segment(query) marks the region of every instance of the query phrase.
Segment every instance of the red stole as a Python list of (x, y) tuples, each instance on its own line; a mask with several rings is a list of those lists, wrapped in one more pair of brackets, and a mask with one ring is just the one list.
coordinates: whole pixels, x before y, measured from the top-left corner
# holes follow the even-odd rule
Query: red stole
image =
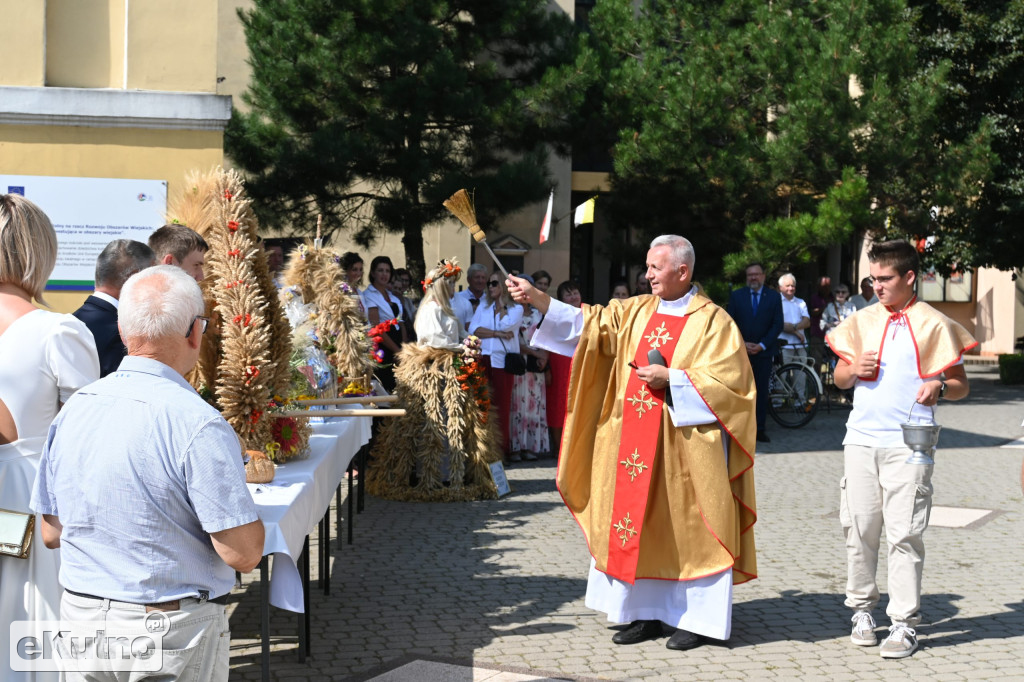
[[(670, 388), (653, 390), (632, 371), (626, 386), (622, 414), (623, 423), (617, 461), (613, 509), (607, 563), (607, 575), (634, 584), (639, 556), (639, 550), (651, 481), (651, 469), (659, 447), (665, 391)], [(649, 365), (648, 352), (657, 348), (670, 368), (673, 354), (688, 318), (667, 315), (655, 312), (648, 322), (633, 359), (635, 366)]]

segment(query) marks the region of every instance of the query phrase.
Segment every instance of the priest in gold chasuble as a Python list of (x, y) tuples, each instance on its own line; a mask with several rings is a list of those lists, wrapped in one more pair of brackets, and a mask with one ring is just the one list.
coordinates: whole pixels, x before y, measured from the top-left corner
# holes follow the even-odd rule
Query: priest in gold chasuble
[(586, 600), (587, 606), (607, 613), (611, 622), (632, 624), (612, 638), (616, 643), (629, 644), (662, 636), (663, 624), (677, 629), (668, 642), (669, 649), (690, 649), (703, 643), (705, 638), (728, 639), (731, 629), (732, 585), (757, 577), (752, 527), (756, 519), (753, 467), (756, 428), (754, 380), (743, 340), (733, 320), (691, 283), (694, 256), (691, 244), (680, 236), (662, 236), (653, 241), (646, 261), (653, 294), (578, 309), (556, 302), (518, 278), (509, 278), (509, 289), (516, 301), (527, 300), (547, 314), (533, 342), (553, 352), (574, 356), (557, 478), (560, 494), (584, 532), (592, 558)]

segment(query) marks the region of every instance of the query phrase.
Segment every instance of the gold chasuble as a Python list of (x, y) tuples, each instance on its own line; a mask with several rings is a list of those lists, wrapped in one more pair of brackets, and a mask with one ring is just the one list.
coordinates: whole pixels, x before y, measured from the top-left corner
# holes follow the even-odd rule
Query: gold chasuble
[[(756, 558), (752, 528), (756, 518), (753, 467), (755, 435), (755, 386), (743, 339), (732, 319), (701, 292), (696, 292), (682, 318), (657, 313), (660, 298), (648, 295), (584, 308), (584, 328), (573, 359), (557, 484), (563, 499), (582, 528), (598, 570), (632, 585), (637, 579), (691, 580), (713, 575), (732, 567), (734, 584), (756, 578)], [(676, 428), (664, 403), (665, 390), (653, 390), (638, 378), (629, 364), (648, 365), (648, 352), (656, 347), (671, 368), (684, 370), (698, 393), (717, 419), (717, 423)]]
[(917, 358), (918, 375), (923, 379), (934, 377), (956, 363), (965, 352), (979, 344), (962, 326), (924, 302), (918, 302), (916, 296), (899, 312), (881, 304), (875, 304), (856, 312), (828, 334), (826, 340), (834, 352), (849, 364), (853, 364), (856, 357), (866, 351), (877, 350), (878, 358), (874, 375), (863, 380), (874, 381), (883, 355), (886, 339), (892, 337), (887, 333), (892, 325), (906, 325), (910, 332)]

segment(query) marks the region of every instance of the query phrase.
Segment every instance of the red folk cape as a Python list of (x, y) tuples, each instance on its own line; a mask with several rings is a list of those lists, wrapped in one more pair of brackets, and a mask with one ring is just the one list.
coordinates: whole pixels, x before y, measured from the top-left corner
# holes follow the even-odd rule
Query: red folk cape
[(666, 408), (643, 427), (660, 429), (652, 459), (644, 460), (649, 476), (642, 528), (629, 539), (639, 545), (635, 561), (609, 569), (610, 545), (619, 537), (611, 530), (623, 520), (615, 517), (617, 501), (622, 496), (620, 469), (630, 467), (621, 455), (624, 410), (637, 407), (626, 393), (632, 371), (627, 362), (647, 353), (646, 329), (661, 300), (654, 296), (642, 296), (584, 309), (584, 330), (573, 358), (566, 422), (557, 477), (559, 493), (583, 530), (598, 569), (631, 584), (636, 579), (693, 580), (732, 568), (735, 584), (757, 577), (753, 525), (756, 519), (753, 468), (755, 433), (755, 387), (742, 336), (730, 317), (700, 292), (689, 303), (687, 318), (671, 356), (670, 367), (685, 370), (694, 387), (717, 418), (717, 423), (676, 428)]
[[(957, 363), (964, 353), (978, 345), (977, 341), (959, 324), (915, 297), (902, 311), (896, 311), (879, 303), (874, 304), (856, 312), (828, 334), (825, 341), (840, 358), (851, 364), (857, 356), (866, 351), (877, 350), (879, 363), (883, 355), (887, 333), (891, 324), (906, 324), (911, 334), (917, 358), (917, 368), (920, 378), (925, 379), (939, 375), (947, 368)], [(865, 380), (873, 381), (877, 375), (877, 368), (876, 375)]]

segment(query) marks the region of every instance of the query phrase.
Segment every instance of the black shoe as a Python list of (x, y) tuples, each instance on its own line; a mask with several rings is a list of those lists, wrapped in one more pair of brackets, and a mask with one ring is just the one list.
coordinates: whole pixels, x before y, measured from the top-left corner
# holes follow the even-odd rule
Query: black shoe
[(767, 434), (763, 431), (757, 431), (756, 438), (757, 442), (771, 442)]
[(661, 622), (657, 620), (639, 620), (631, 623), (628, 628), (615, 634), (612, 639), (613, 643), (620, 644), (634, 644), (661, 637), (663, 633)]
[(705, 643), (706, 639), (700, 635), (687, 631), (678, 628), (675, 633), (670, 637), (666, 645), (667, 649), (682, 651), (693, 649), (700, 646)]

